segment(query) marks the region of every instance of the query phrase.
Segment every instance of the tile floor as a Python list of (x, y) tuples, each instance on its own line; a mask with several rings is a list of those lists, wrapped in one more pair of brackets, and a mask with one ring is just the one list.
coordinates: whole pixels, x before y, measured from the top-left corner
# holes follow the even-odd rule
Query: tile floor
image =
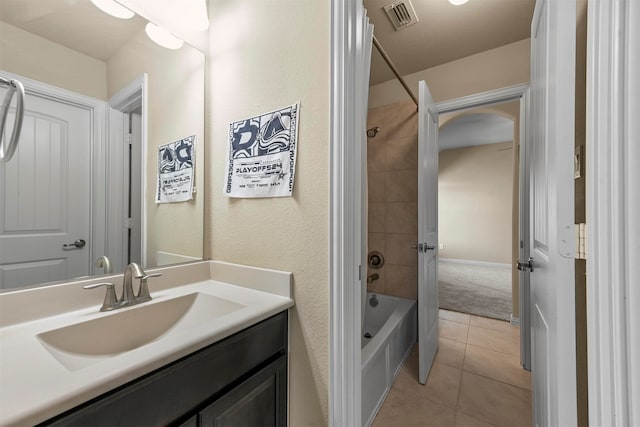
[(440, 338), (439, 349), (426, 386), (418, 384), (418, 353), (416, 345), (402, 368), (387, 398), (373, 423), (374, 427), (396, 427), (424, 426), (453, 427), (492, 426), (532, 426), (531, 375), (520, 367), (519, 356), (519, 328), (511, 325), (507, 322), (444, 310), (440, 310)]

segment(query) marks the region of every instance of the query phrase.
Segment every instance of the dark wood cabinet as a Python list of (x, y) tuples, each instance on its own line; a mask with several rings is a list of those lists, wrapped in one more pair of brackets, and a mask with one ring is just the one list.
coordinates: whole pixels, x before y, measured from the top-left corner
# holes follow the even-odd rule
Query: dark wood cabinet
[(142, 377), (94, 399), (42, 424), (56, 426), (153, 426), (176, 425), (193, 427), (200, 426), (261, 426), (286, 426), (287, 404), (287, 312), (285, 311)]

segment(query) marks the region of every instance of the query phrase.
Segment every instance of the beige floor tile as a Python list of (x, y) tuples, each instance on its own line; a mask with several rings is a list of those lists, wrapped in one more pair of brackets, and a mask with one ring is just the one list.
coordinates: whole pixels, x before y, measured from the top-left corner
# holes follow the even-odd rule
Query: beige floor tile
[(449, 366), (437, 363), (434, 363), (429, 374), (425, 388), (426, 397), (430, 400), (448, 407), (455, 409), (457, 405), (461, 380), (462, 370)]
[(473, 345), (512, 355), (519, 357), (520, 351), (520, 342), (519, 329), (517, 328), (501, 331), (473, 326), (469, 326), (469, 330), (467, 343)]
[(511, 323), (506, 321), (471, 315), (470, 318), (470, 322), (471, 326), (479, 327), (501, 331), (510, 331), (514, 329), (519, 330), (519, 328), (510, 324)]
[(454, 409), (435, 403), (425, 399), (421, 401), (411, 396), (405, 396), (396, 392), (392, 389), (385, 403), (377, 415), (372, 425), (375, 427), (454, 427), (456, 414)]
[(467, 414), (472, 414), (476, 418), (500, 427), (532, 426), (531, 392), (467, 372), (463, 372), (458, 406), (458, 410)]
[(439, 312), (439, 318), (460, 323), (468, 324), (470, 323), (471, 315), (448, 310), (440, 309)]
[(426, 385), (420, 384), (418, 379), (419, 365), (418, 352), (414, 349), (408, 358), (406, 363), (400, 371), (392, 389), (396, 393), (423, 401), (426, 399), (455, 409), (458, 397), (462, 371), (453, 367), (437, 363), (433, 363)]
[(439, 340), (439, 348), (434, 362), (457, 368), (462, 370), (465, 353), (465, 344), (461, 342), (456, 341), (440, 337)]
[(464, 324), (443, 319), (439, 319), (439, 336), (444, 338), (466, 343), (469, 329), (468, 325)]
[(456, 422), (455, 427), (492, 427), (493, 425), (477, 419), (458, 411), (456, 414)]
[(464, 362), (464, 371), (476, 374), (525, 389), (531, 390), (531, 373), (521, 368), (519, 357), (506, 354), (467, 344)]

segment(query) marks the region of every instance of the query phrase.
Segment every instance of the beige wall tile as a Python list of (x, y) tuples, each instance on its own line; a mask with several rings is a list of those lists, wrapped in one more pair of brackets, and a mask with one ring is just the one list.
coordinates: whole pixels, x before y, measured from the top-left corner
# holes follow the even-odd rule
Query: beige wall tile
[(418, 140), (417, 136), (409, 136), (411, 137), (400, 138), (389, 140), (385, 143), (386, 151), (387, 171), (418, 169)]
[(414, 103), (410, 101), (408, 102), (403, 102), (391, 105), (384, 118), (384, 122), (387, 140), (388, 140), (418, 135), (418, 118), (417, 109)]
[(531, 390), (531, 374), (520, 366), (520, 361), (519, 357), (506, 354), (475, 346), (468, 344), (464, 360), (464, 371), (473, 373), (525, 389)]
[(380, 141), (384, 142), (386, 138), (385, 121), (385, 117), (389, 108), (386, 106), (372, 109), (368, 110), (367, 125), (367, 129), (369, 129), (378, 126), (380, 129), (376, 137), (372, 139), (368, 138), (368, 141), (372, 141), (375, 140), (376, 142)]
[(477, 418), (497, 426), (514, 427), (528, 427), (532, 425), (531, 392), (467, 372), (463, 372), (458, 406), (459, 410), (467, 414), (472, 414)]
[(417, 236), (410, 234), (394, 234), (388, 233), (386, 236), (386, 253), (384, 253), (386, 257), (386, 261), (390, 264), (409, 266), (417, 266), (417, 250), (411, 246), (417, 244)]
[(386, 228), (386, 233), (396, 233), (413, 234), (417, 235), (417, 203), (413, 202), (395, 202), (393, 203), (387, 203)]
[(418, 196), (418, 172), (416, 168), (415, 170), (397, 171), (389, 172), (385, 173), (385, 201), (390, 202), (417, 202)]
[(386, 248), (386, 233), (378, 233), (368, 232), (368, 252), (374, 251), (378, 251), (382, 253), (386, 258), (385, 254)]
[[(381, 172), (386, 171), (386, 152), (384, 144), (381, 140), (378, 140), (378, 136), (375, 137), (376, 143), (371, 142), (367, 144), (367, 162), (368, 170), (372, 172)], [(369, 141), (373, 141), (370, 138)]]
[(367, 283), (367, 291), (374, 293), (387, 294), (386, 287), (386, 282), (385, 278), (386, 274), (386, 266), (376, 270), (368, 269), (368, 276), (374, 274), (378, 274), (379, 278), (375, 280), (370, 283)]
[(368, 210), (368, 226), (369, 232), (385, 232), (386, 226), (386, 203), (369, 203)]
[(412, 267), (395, 265), (391, 264), (385, 265), (386, 273), (386, 291), (389, 295), (413, 299), (417, 299), (417, 267)]
[(385, 172), (372, 172), (368, 174), (368, 202), (386, 202), (385, 191)]

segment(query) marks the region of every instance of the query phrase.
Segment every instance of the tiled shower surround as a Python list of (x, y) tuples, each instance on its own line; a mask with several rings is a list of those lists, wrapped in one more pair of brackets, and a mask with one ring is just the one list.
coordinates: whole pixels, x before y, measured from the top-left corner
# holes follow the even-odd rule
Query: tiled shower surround
[(369, 110), (367, 129), (378, 126), (380, 130), (375, 137), (367, 139), (368, 161), (368, 251), (380, 251), (385, 257), (385, 264), (381, 269), (375, 270), (369, 269), (369, 274), (378, 273), (379, 279), (369, 284), (368, 291), (413, 299), (417, 299), (417, 251), (411, 246), (416, 244), (418, 225), (417, 191), (418, 155), (418, 121), (417, 108), (411, 100), (375, 108)]

